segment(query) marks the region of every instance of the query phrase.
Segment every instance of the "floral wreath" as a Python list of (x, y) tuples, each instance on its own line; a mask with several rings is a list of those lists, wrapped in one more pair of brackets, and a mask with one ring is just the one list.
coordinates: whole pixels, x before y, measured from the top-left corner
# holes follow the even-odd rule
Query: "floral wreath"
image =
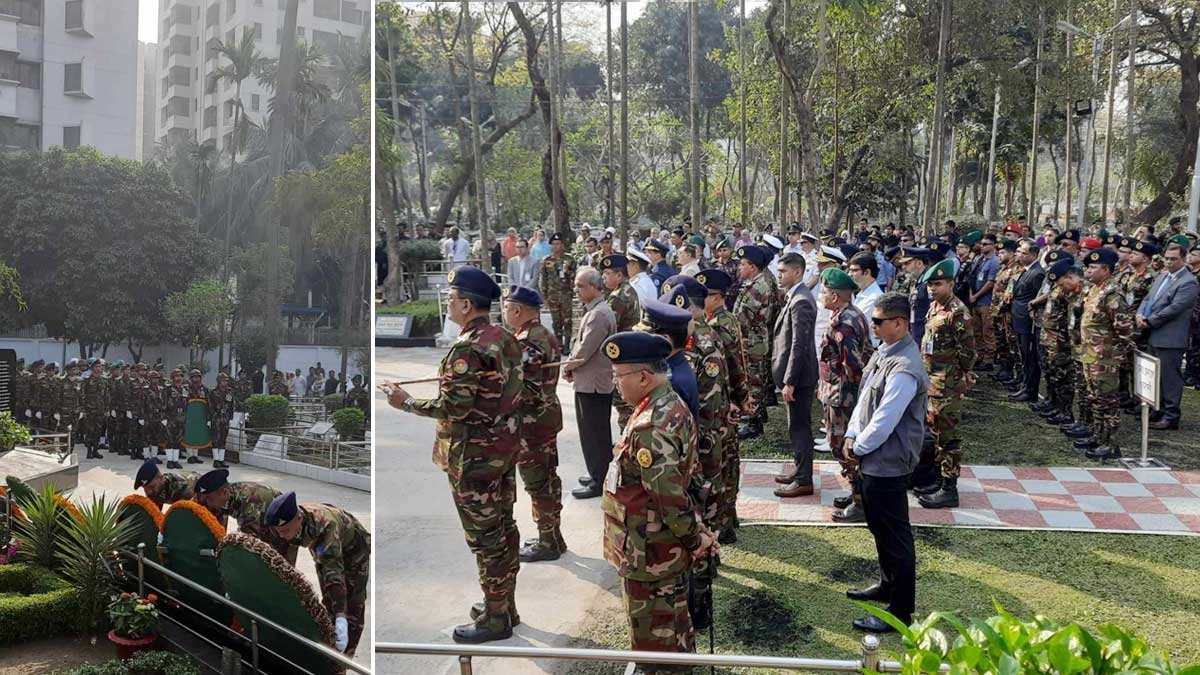
[(210, 532), (218, 542), (224, 539), (226, 535), (226, 530), (217, 520), (207, 508), (194, 501), (188, 500), (178, 500), (173, 503), (164, 516), (164, 526), (165, 524), (165, 519), (174, 510), (178, 508), (189, 511), (194, 515), (208, 528)]
[(157, 530), (161, 532), (163, 528), (165, 517), (158, 505), (148, 498), (139, 494), (130, 494), (123, 498), (118, 506), (122, 508), (129, 506), (139, 507), (151, 517)]
[(77, 520), (82, 520), (82, 514), (76, 505), (75, 505), (70, 501), (60, 495), (56, 494), (54, 498), (57, 505), (63, 508), (67, 511)]
[(10, 499), (8, 489), (4, 486), (0, 484), (0, 497), (2, 497), (11, 504), (11, 514), (13, 519), (20, 520), (27, 520), (26, 515), (16, 502), (15, 499)]

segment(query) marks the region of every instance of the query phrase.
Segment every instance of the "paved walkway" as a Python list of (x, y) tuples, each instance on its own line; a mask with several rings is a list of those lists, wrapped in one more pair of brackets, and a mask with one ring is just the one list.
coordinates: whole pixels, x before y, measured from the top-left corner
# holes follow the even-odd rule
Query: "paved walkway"
[[(1200, 472), (1190, 472), (1112, 468), (1060, 468), (965, 466), (959, 481), (960, 507), (953, 509), (924, 509), (910, 493), (910, 517), (914, 525), (1124, 532), (1200, 535)], [(742, 463), (742, 480), (738, 508), (739, 517), (745, 522), (832, 523), (833, 499), (849, 491), (836, 462), (817, 461), (814, 470), (815, 494), (807, 497), (782, 499), (773, 495), (775, 474), (782, 470), (782, 461), (747, 460)]]

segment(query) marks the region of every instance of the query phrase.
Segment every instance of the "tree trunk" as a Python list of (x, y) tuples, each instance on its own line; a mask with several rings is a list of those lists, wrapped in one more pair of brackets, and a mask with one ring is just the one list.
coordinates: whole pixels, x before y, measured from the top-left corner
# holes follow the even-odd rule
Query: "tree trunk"
[[(1179, 97), (1179, 116), (1184, 137), (1184, 145), (1176, 160), (1175, 169), (1163, 188), (1133, 220), (1140, 223), (1153, 224), (1169, 214), (1175, 201), (1187, 192), (1191, 172), (1197, 150), (1197, 136), (1200, 126), (1200, 55), (1181, 49), (1179, 68), (1181, 81)], [(1197, 19), (1193, 15), (1192, 23)]]

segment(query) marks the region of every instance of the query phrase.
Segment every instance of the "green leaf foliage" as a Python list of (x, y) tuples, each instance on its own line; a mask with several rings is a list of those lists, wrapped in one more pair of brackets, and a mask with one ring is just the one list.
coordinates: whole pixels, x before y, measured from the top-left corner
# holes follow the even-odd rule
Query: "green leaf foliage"
[(343, 440), (354, 440), (362, 437), (365, 418), (365, 413), (357, 407), (345, 407), (333, 412), (332, 419), (335, 430)]
[(0, 565), (0, 633), (0, 646), (35, 640), (68, 632), (75, 627), (79, 607), (77, 590), (50, 570), (33, 564)]
[(249, 412), (248, 428), (262, 430), (279, 428), (286, 422), (289, 406), (288, 401), (285, 397), (277, 395), (252, 395), (247, 400), (247, 408)]
[(80, 607), (78, 617), (80, 630), (94, 634), (104, 626), (105, 607), (115, 587), (116, 581), (112, 572), (117, 556), (115, 552), (130, 545), (134, 536), (134, 523), (129, 520), (119, 521), (119, 501), (109, 501), (102, 495), (93, 495), (91, 502), (79, 506), (79, 516), (65, 519), (64, 535), (56, 552), (62, 576), (78, 590)]

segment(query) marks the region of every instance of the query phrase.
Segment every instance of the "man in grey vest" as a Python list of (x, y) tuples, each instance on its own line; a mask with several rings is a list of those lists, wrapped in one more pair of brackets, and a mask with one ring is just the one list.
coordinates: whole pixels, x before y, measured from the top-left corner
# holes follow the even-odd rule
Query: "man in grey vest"
[[(924, 436), (929, 377), (924, 368), (920, 349), (911, 336), (909, 323), (911, 308), (907, 297), (898, 293), (887, 293), (878, 299), (872, 311), (873, 329), (881, 344), (863, 371), (858, 400), (850, 419), (845, 436), (845, 457), (862, 465), (862, 504), (868, 527), (875, 540), (881, 569), (879, 582), (867, 588), (847, 590), (847, 596), (853, 599), (887, 602), (889, 612), (906, 624), (910, 624), (915, 606), (915, 551), (908, 511), (907, 489), (910, 476), (918, 461)], [(875, 616), (853, 620), (854, 628), (882, 634), (894, 630)]]

